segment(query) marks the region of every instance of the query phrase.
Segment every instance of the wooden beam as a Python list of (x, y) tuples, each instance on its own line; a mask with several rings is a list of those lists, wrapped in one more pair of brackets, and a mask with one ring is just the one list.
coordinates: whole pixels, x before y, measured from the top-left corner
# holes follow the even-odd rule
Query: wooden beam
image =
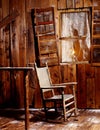
[(11, 12), (13, 13), (9, 15), (3, 19), (0, 23), (0, 28), (1, 28), (6, 25), (10, 23), (14, 20), (15, 20), (15, 18), (19, 15), (18, 11), (13, 11), (15, 12)]

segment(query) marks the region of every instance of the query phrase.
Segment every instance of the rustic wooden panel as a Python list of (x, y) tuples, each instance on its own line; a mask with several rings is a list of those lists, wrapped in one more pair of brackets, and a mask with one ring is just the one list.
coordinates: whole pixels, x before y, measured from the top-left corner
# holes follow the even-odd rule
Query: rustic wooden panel
[(0, 23), (0, 28), (1, 28), (9, 24), (13, 21), (14, 21), (17, 16), (19, 15), (18, 12), (14, 11), (11, 15), (8, 15), (5, 19), (4, 17)]
[[(9, 30), (9, 25), (7, 25), (4, 30), (5, 35), (4, 33), (4, 41), (5, 39), (4, 43), (5, 41), (4, 54), (2, 55), (6, 55), (4, 57), (4, 66), (10, 66), (10, 57), (9, 46), (10, 48), (9, 40), (10, 42), (9, 35), (10, 31)], [(6, 97), (5, 101), (10, 103), (10, 97), (11, 99), (10, 94), (11, 96), (10, 89), (10, 72), (4, 72), (5, 74), (5, 82), (4, 86), (5, 90), (5, 99)]]
[(75, 6), (76, 8), (80, 8), (84, 7), (84, 0), (75, 0)]
[(33, 98), (32, 105), (36, 108), (42, 107), (43, 103), (42, 105), (42, 100), (40, 92), (40, 88), (37, 76), (35, 70), (33, 73), (34, 80), (33, 82), (33, 86), (32, 86), (34, 90)]
[[(34, 8), (44, 8), (52, 6), (57, 7), (57, 0), (27, 0), (27, 7), (28, 11)], [(62, 2), (63, 2), (63, 1), (62, 0)]]
[(2, 0), (0, 2), (0, 8), (2, 8)]
[[(17, 1), (18, 0), (12, 1), (14, 0), (10, 1), (10, 13), (12, 13), (14, 8), (16, 10), (20, 13), (19, 17), (17, 17), (16, 21), (12, 22), (11, 27), (11, 37), (12, 35), (11, 42), (11, 60), (12, 66), (26, 66), (26, 41), (27, 33), (26, 26), (25, 15), (26, 17), (25, 10), (25, 0)], [(12, 87), (16, 86), (15, 89), (16, 89), (15, 91), (16, 95), (15, 97), (16, 101), (20, 107), (23, 107), (24, 103), (24, 84), (23, 80), (24, 76), (22, 72), (17, 72), (19, 73), (15, 73), (13, 76), (17, 74), (17, 76), (15, 80), (15, 84), (13, 84), (14, 82), (12, 83)], [(17, 100), (17, 96), (19, 97)], [(19, 104), (18, 102), (19, 99)]]
[(28, 8), (31, 9), (41, 7), (41, 0), (27, 0), (28, 2), (27, 1), (28, 4)]
[(2, 2), (2, 6), (3, 18), (7, 16), (8, 14), (9, 16), (9, 0), (1, 0)]
[(95, 83), (95, 71), (94, 67), (91, 67), (91, 65), (87, 64), (85, 69), (86, 79), (85, 78), (86, 82), (87, 92), (86, 90), (87, 94), (87, 108), (95, 108), (95, 86), (96, 88)]
[(62, 65), (60, 68), (61, 77), (60, 75), (61, 79), (60, 83), (61, 82), (68, 82), (69, 78), (68, 80), (68, 65)]
[[(3, 97), (4, 99), (3, 94), (3, 83), (2, 79), (3, 75), (3, 72), (0, 72), (0, 104), (4, 103), (3, 102)], [(0, 66), (2, 66), (2, 62), (3, 54), (3, 45), (2, 42), (3, 44), (2, 38), (3, 34), (2, 36), (2, 30), (0, 28)], [(2, 9), (1, 7), (0, 9), (0, 22), (2, 19)], [(2, 7), (1, 3), (2, 5), (2, 1), (0, 1), (0, 4), (1, 6)]]
[[(3, 31), (0, 35), (2, 35), (2, 40), (3, 40), (0, 45), (0, 55), (2, 55), (0, 58), (0, 64), (5, 65), (9, 65), (10, 62), (11, 62), (11, 65), (18, 66), (24, 66), (29, 62), (34, 62), (34, 58), (32, 46), (33, 45), (31, 39), (32, 41), (31, 21), (29, 21), (28, 25), (26, 25), (25, 20), (26, 15), (25, 14), (25, 0), (17, 1), (19, 0), (11, 0), (10, 3), (10, 12), (9, 9), (9, 0), (2, 0), (3, 9), (0, 9), (1, 14), (1, 18), (3, 15), (3, 19), (5, 17), (14, 10), (17, 10), (20, 14), (21, 15), (17, 18), (15, 23), (13, 22), (10, 26), (15, 30), (12, 30), (11, 51), (11, 61), (10, 61), (9, 60), (9, 56), (8, 47), (10, 46), (8, 42), (9, 40), (8, 35), (9, 37), (9, 31), (2, 30)], [(78, 103), (78, 107), (81, 108), (92, 107), (93, 109), (95, 104), (95, 108), (100, 108), (100, 103), (99, 99), (100, 91), (99, 83), (100, 71), (99, 67), (93, 67), (85, 65), (77, 65), (78, 86), (77, 92), (78, 96), (77, 97)], [(16, 102), (21, 105), (23, 104), (23, 98), (24, 94), (23, 89), (23, 73), (21, 72), (16, 72), (9, 74), (9, 73), (2, 72), (0, 75), (2, 82), (0, 82), (0, 102), (3, 102), (8, 103), (5, 101), (9, 100), (10, 93), (8, 93), (10, 90), (9, 86), (10, 74), (12, 78), (11, 85), (12, 90), (11, 88), (12, 97), (15, 97), (14, 101), (16, 104)], [(48, 2), (47, 0), (31, 0), (27, 0), (29, 8), (38, 7), (48, 6), (51, 5), (56, 6), (57, 2), (56, 0), (52, 0)], [(72, 72), (74, 71), (75, 73), (75, 68), (71, 67), (68, 70), (67, 66), (63, 66), (61, 70), (62, 76), (62, 81), (68, 81), (69, 79), (73, 80), (76, 76), (74, 77)], [(40, 94), (38, 86), (35, 82), (35, 80), (34, 79), (34, 83), (36, 86), (35, 93), (33, 97), (33, 100), (36, 107), (40, 105), (40, 100), (41, 98), (38, 99), (38, 95)], [(59, 78), (60, 76), (60, 72), (58, 73), (58, 69), (53, 72), (52, 70), (52, 74), (53, 82), (57, 83), (61, 80)], [(90, 0), (84, 0), (84, 6), (90, 6), (92, 1)], [(66, 5), (64, 3), (59, 0), (61, 3), (61, 8)], [(82, 1), (80, 1), (77, 5), (78, 8), (81, 4), (82, 6)], [(57, 22), (57, 15), (56, 16), (56, 24)], [(29, 19), (29, 16), (27, 16), (27, 19)], [(58, 78), (56, 74), (59, 74)], [(32, 52), (32, 56), (31, 58), (31, 54)], [(95, 95), (95, 97), (91, 96)], [(57, 11), (56, 10), (56, 15), (57, 13)], [(29, 29), (29, 30), (26, 29), (30, 28)], [(30, 35), (29, 36), (29, 37), (26, 36)], [(19, 96), (18, 98), (16, 97)], [(7, 26), (6, 29), (7, 30)]]
[(95, 108), (95, 79), (93, 78), (88, 78), (86, 79), (87, 89), (87, 96), (86, 94), (87, 98), (87, 108)]
[(27, 52), (26, 58), (27, 56), (27, 61), (25, 62), (30, 63), (34, 63), (35, 58), (34, 45), (34, 37), (33, 28), (32, 24), (31, 13), (27, 13), (27, 19), (26, 19), (28, 31), (27, 42), (26, 48), (27, 46), (26, 51), (27, 51), (26, 54)]
[[(1, 98), (0, 103), (4, 105), (4, 106), (8, 106), (9, 105), (11, 100), (10, 99), (11, 94), (10, 87), (10, 82), (9, 84), (10, 78), (10, 74), (11, 73), (2, 71), (1, 73), (0, 71), (0, 100)], [(1, 38), (2, 40), (1, 39), (0, 53), (1, 51), (0, 56), (0, 62), (1, 62), (0, 66), (9, 66), (10, 62), (9, 61), (9, 25), (1, 29), (1, 34), (0, 36), (2, 36)]]
[(61, 83), (60, 82), (60, 75), (59, 66), (53, 66), (49, 67), (51, 78), (53, 84)]
[(2, 19), (2, 8), (0, 8), (0, 22)]
[(62, 0), (64, 1), (60, 0), (57, 0), (57, 8), (60, 9), (66, 9), (67, 7), (67, 0)]
[[(57, 8), (57, 0), (49, 0), (49, 6), (54, 7), (55, 7), (56, 10)], [(64, 1), (65, 0), (63, 0), (63, 1)]]
[(76, 65), (74, 64), (65, 64), (67, 65), (63, 65), (59, 68), (61, 68), (61, 82), (65, 82), (76, 81)]
[(84, 0), (84, 7), (88, 7), (93, 5), (92, 4), (93, 0)]
[(69, 69), (68, 74), (69, 76), (68, 79), (69, 77), (68, 81), (76, 81), (76, 65), (75, 64), (72, 64), (68, 65), (68, 71)]
[(100, 108), (100, 68), (98, 67), (96, 67), (95, 70), (95, 102), (96, 106), (94, 107), (99, 108)]
[(75, 8), (75, 5), (74, 0), (67, 0), (67, 8)]
[(78, 108), (86, 108), (87, 106), (87, 89), (86, 85), (85, 72), (85, 65), (81, 64), (80, 63), (77, 67), (77, 75), (78, 81), (77, 94), (77, 100)]
[[(9, 10), (9, 6), (8, 1), (10, 0), (5, 1), (5, 0), (3, 2), (3, 17), (9, 16), (8, 15), (9, 11), (11, 15), (16, 9), (19, 13), (19, 17), (18, 17), (10, 23), (10, 28), (9, 27), (9, 25), (6, 26), (6, 28), (2, 29), (2, 39), (3, 39), (2, 43), (3, 43), (1, 47), (0, 45), (0, 54), (2, 55), (0, 58), (0, 65), (2, 62), (2, 66), (26, 66), (28, 62), (33, 62), (35, 58), (34, 47), (33, 35), (31, 24), (31, 19), (27, 25), (25, 19), (26, 19), (25, 4), (25, 0), (21, 0), (20, 2), (16, 0), (14, 1), (10, 1), (10, 12)], [(24, 84), (23, 80), (24, 74), (21, 72), (15, 72), (17, 71), (9, 73), (10, 72), (2, 72), (2, 76), (0, 79), (0, 84), (2, 84), (0, 91), (2, 88), (2, 96), (0, 92), (1, 101), (0, 102), (6, 102), (8, 99), (9, 101), (9, 95), (12, 99), (11, 103), (12, 101), (13, 105), (16, 105), (22, 107), (24, 104)], [(27, 15), (28, 20), (30, 19), (29, 15)], [(9, 35), (11, 32), (11, 34), (10, 38), (12, 39), (9, 39)], [(0, 12), (2, 13), (2, 9)], [(10, 29), (10, 33), (9, 32), (9, 28)], [(29, 27), (29, 31), (28, 29)], [(7, 30), (8, 28), (8, 32)], [(11, 49), (11, 53), (10, 51)]]
[[(10, 47), (9, 42), (9, 25), (5, 25), (7, 26), (3, 26), (3, 28), (1, 28), (0, 35), (0, 53), (1, 51), (0, 56), (0, 66), (9, 66), (10, 62), (9, 57), (10, 52), (9, 54), (9, 45)], [(8, 106), (10, 103), (10, 97), (11, 99), (10, 95), (11, 95), (10, 91), (11, 93), (10, 88), (10, 82), (9, 84), (10, 78), (10, 74), (11, 73), (2, 71), (1, 73), (0, 71), (0, 76), (1, 74), (0, 79), (0, 100), (1, 98), (0, 103), (1, 103), (6, 106)], [(3, 0), (1, 1), (2, 5), (2, 9), (0, 9), (0, 18), (2, 21), (2, 18), (4, 18), (9, 15), (9, 0)]]

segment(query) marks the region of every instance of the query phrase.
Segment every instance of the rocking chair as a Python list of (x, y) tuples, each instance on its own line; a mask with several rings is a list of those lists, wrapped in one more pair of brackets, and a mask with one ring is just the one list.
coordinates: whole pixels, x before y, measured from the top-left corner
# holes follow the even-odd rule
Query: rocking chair
[[(50, 77), (49, 69), (47, 65), (45, 66), (47, 67), (37, 67), (36, 63), (35, 66), (35, 67), (38, 79), (41, 92), (43, 104), (44, 109), (46, 118), (47, 121), (48, 115), (47, 117), (48, 113), (48, 110), (49, 112), (50, 108), (55, 108), (54, 109), (56, 113), (57, 111), (57, 109), (61, 108), (60, 110), (62, 111), (62, 115), (64, 118), (64, 120), (65, 122), (68, 117), (67, 115), (70, 113), (70, 116), (73, 112), (76, 116), (77, 112), (76, 101), (75, 88), (75, 84), (76, 86), (77, 82), (71, 82), (60, 84), (52, 84)], [(65, 86), (67, 89), (67, 86), (71, 86), (73, 90), (73, 93), (71, 94), (64, 94), (64, 90)], [(61, 90), (61, 94), (59, 95), (55, 95), (54, 91), (55, 89), (59, 89)], [(49, 96), (51, 97), (45, 96), (46, 91), (47, 92), (49, 92), (47, 91), (52, 92), (52, 95)], [(47, 102), (52, 102), (53, 104), (53, 107), (52, 106), (52, 105), (50, 106), (46, 105), (49, 103)], [(59, 104), (61, 105), (58, 105)]]

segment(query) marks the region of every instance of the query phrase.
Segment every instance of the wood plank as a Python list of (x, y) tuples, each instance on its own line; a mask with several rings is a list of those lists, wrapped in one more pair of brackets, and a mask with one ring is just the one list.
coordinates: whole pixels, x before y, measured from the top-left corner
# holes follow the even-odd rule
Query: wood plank
[(0, 0), (0, 8), (2, 8), (2, 0)]
[(2, 8), (3, 16), (2, 14), (3, 18), (4, 18), (8, 16), (9, 14), (9, 0), (1, 0), (2, 2)]
[(92, 5), (92, 0), (84, 0), (84, 7), (91, 7)]
[(36, 8), (40, 8), (41, 6), (41, 0), (29, 0), (28, 5), (30, 10), (31, 9)]
[(13, 13), (3, 19), (2, 20), (0, 23), (0, 28), (1, 28), (6, 25), (10, 23), (14, 20), (15, 20), (15, 18), (20, 14), (16, 11), (13, 12)]
[[(12, 9), (19, 10), (17, 11), (21, 14), (16, 18), (16, 21), (12, 22), (11, 25), (12, 26), (11, 31), (11, 37), (12, 35), (11, 42), (11, 60), (12, 66), (18, 66), (25, 67), (27, 63), (26, 62), (26, 43), (27, 33), (26, 22), (25, 17), (26, 19), (25, 5), (25, 1), (23, 0), (18, 1), (16, 0), (15, 1), (11, 0), (10, 3), (11, 3), (10, 6), (10, 13), (14, 12), (13, 11)], [(23, 83), (24, 79), (23, 72), (20, 72), (15, 74), (12, 76), (17, 75), (16, 79), (15, 80), (16, 88), (17, 92), (16, 90), (16, 95), (18, 95), (19, 96), (18, 98), (20, 98), (15, 102), (17, 102), (19, 107), (23, 107), (24, 105), (24, 91), (23, 86), (24, 88), (24, 81)], [(11, 85), (14, 86), (14, 84)], [(17, 99), (17, 96), (15, 98)], [(19, 103), (18, 101), (19, 100)]]
[(95, 79), (93, 78), (87, 78), (87, 108), (95, 108)]
[(0, 8), (0, 22), (2, 19), (2, 8)]
[(95, 67), (95, 92), (96, 92), (95, 96), (95, 100), (96, 108), (100, 108), (100, 84), (99, 86), (100, 82), (100, 68), (99, 67)]
[(80, 64), (78, 65), (77, 66), (77, 75), (78, 81), (77, 94), (77, 102), (78, 108), (87, 108), (87, 93), (86, 95), (87, 91), (86, 83), (85, 80), (86, 82), (85, 69), (85, 65), (84, 64)]
[[(53, 9), (57, 10), (57, 0), (49, 0), (49, 6), (52, 7), (56, 7)], [(63, 2), (65, 0), (61, 1)]]
[(85, 71), (86, 75), (86, 85), (87, 89), (86, 87), (87, 91), (86, 89), (87, 95), (87, 108), (95, 108), (95, 93), (96, 95), (95, 90), (95, 86), (96, 88), (95, 83), (95, 69), (93, 66), (92, 68), (90, 64), (87, 64), (86, 67)]
[(75, 7), (78, 8), (83, 8), (84, 6), (84, 0), (75, 0)]
[(32, 24), (31, 13), (27, 13), (27, 15), (26, 19), (27, 17), (26, 22), (28, 30), (28, 36), (27, 43), (26, 47), (28, 47), (26, 49), (27, 53), (26, 51), (27, 55), (27, 60), (28, 58), (27, 63), (34, 63), (35, 61), (34, 62), (35, 58), (35, 53), (34, 49), (35, 51), (34, 44), (34, 35), (33, 28)]
[(68, 76), (68, 65), (62, 65), (60, 66), (61, 76), (61, 83), (68, 82), (69, 81)]
[(66, 9), (67, 7), (67, 0), (62, 0), (64, 1), (60, 0), (57, 0), (57, 9)]
[[(48, 122), (45, 122), (45, 117), (44, 112), (38, 109), (37, 110), (33, 109), (30, 109), (30, 125), (29, 129), (46, 130), (50, 129), (54, 130), (64, 130), (68, 129), (69, 130), (82, 130), (86, 129), (87, 130), (99, 130), (100, 128), (100, 110), (98, 109), (90, 109), (82, 110), (84, 109), (79, 110), (79, 116), (75, 117), (71, 117), (67, 119), (69, 120), (64, 123), (63, 120), (55, 117), (54, 113), (51, 113), (50, 117)], [(9, 110), (0, 110), (0, 129), (5, 130), (5, 129), (10, 130), (15, 130), (16, 128), (20, 130), (24, 130), (25, 129), (23, 119), (24, 121), (24, 118), (23, 111), (19, 109), (20, 110), (16, 110), (13, 109)]]
[(59, 84), (60, 82), (60, 75), (59, 66), (51, 66), (50, 68), (49, 66), (50, 72), (50, 73), (53, 85), (54, 84)]
[(67, 0), (67, 8), (75, 8), (75, 5), (74, 0)]

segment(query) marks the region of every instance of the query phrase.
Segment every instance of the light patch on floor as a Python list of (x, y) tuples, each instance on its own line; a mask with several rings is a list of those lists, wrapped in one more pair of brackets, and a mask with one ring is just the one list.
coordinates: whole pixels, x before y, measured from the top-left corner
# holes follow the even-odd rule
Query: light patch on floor
[(87, 121), (89, 122), (96, 123), (100, 123), (100, 119), (94, 116), (93, 115), (92, 120), (90, 116), (90, 119), (89, 117)]
[(77, 127), (78, 125), (78, 123), (70, 122), (72, 123), (68, 123), (67, 126), (72, 127)]
[(100, 109), (93, 109), (88, 111), (93, 112), (97, 113), (100, 112)]
[(11, 121), (8, 123), (12, 124), (16, 124), (20, 123), (20, 121), (14, 120), (15, 121)]

